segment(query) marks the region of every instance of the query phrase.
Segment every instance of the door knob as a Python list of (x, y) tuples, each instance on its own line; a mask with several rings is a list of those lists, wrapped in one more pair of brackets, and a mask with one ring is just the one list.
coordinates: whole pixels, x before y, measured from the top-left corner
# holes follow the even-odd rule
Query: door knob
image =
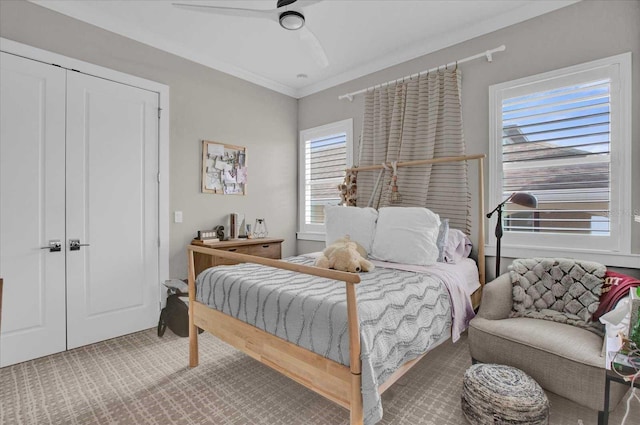
[(40, 249), (49, 249), (50, 252), (60, 252), (61, 250), (61, 241), (59, 240), (50, 240), (48, 246), (40, 247)]
[(81, 244), (79, 239), (69, 239), (69, 250), (72, 251), (78, 251), (83, 246), (90, 246), (90, 244)]

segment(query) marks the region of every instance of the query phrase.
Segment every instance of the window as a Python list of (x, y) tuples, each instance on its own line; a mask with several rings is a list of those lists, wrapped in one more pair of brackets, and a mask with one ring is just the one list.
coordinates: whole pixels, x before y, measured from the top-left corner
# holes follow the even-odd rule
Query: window
[(594, 251), (630, 254), (631, 240), (631, 175), (630, 80), (631, 76), (630, 53), (492, 86), (489, 90), (491, 122), (490, 137), (490, 205), (497, 205), (514, 192), (523, 191), (536, 195), (538, 207), (532, 210), (508, 203), (504, 215), (504, 233), (502, 244), (506, 249), (510, 246), (555, 248), (562, 252)]
[(338, 205), (340, 201), (340, 193), (337, 186), (344, 181), (345, 169), (352, 166), (352, 153), (353, 149), (352, 132), (352, 119), (342, 121), (309, 129), (300, 132), (299, 158), (299, 226), (298, 239), (303, 239), (324, 241), (324, 205)]

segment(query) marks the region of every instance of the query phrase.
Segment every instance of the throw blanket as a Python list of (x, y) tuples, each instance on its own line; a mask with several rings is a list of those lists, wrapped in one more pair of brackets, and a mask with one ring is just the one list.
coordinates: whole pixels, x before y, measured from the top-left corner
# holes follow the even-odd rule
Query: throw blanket
[(603, 336), (603, 329), (600, 323), (591, 321), (591, 317), (598, 307), (599, 299), (606, 270), (605, 266), (598, 263), (571, 259), (537, 258), (514, 260), (509, 268), (513, 289), (513, 310), (510, 317), (527, 317), (555, 321), (581, 327), (599, 334)]
[(604, 314), (614, 308), (618, 301), (629, 294), (629, 289), (632, 287), (640, 286), (640, 280), (633, 278), (633, 277), (612, 271), (607, 271), (603, 286), (601, 291), (600, 302), (598, 308), (594, 313), (592, 317), (592, 321), (597, 321)]
[[(345, 283), (249, 263), (232, 266), (221, 266), (205, 270), (197, 278), (197, 300), (211, 307), (263, 330), (349, 367), (349, 342), (345, 288)], [(377, 268), (370, 272), (360, 274), (361, 280), (356, 289), (360, 327), (364, 421), (366, 425), (374, 424), (382, 418), (382, 407), (377, 388), (401, 365), (438, 345), (450, 337), (451, 319), (450, 296), (441, 280), (426, 274), (391, 269)], [(313, 265), (313, 259), (301, 256), (288, 258), (287, 261), (298, 264)]]

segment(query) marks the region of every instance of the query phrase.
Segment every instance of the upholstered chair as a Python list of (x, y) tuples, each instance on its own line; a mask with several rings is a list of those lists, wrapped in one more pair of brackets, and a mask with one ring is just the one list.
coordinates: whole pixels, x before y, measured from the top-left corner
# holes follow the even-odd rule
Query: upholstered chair
[[(504, 364), (518, 368), (530, 375), (546, 390), (573, 401), (582, 406), (599, 411), (599, 423), (603, 423), (605, 396), (606, 359), (603, 347), (604, 338), (591, 331), (568, 324), (528, 317), (510, 317), (513, 304), (511, 279), (509, 274), (504, 274), (484, 286), (482, 301), (478, 314), (471, 322), (468, 333), (470, 350), (473, 362)], [(609, 410), (613, 410), (624, 396), (629, 387), (612, 381), (610, 389)]]

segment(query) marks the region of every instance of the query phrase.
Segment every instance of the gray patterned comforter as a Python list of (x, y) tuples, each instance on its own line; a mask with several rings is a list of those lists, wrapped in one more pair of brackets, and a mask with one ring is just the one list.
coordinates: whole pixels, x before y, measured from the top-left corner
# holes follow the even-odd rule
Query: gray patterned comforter
[[(241, 264), (233, 266), (221, 266), (205, 270), (197, 278), (197, 300), (229, 315), (286, 340), (349, 367), (349, 341), (344, 283), (322, 278), (254, 264)], [(426, 274), (377, 267), (371, 272), (360, 274), (361, 283), (356, 286), (361, 339), (363, 405), (366, 425), (374, 424), (382, 418), (382, 405), (377, 389), (398, 367), (448, 339), (451, 333), (451, 310), (449, 293), (439, 278)], [(286, 259), (292, 263), (313, 265), (313, 259), (300, 256)]]

